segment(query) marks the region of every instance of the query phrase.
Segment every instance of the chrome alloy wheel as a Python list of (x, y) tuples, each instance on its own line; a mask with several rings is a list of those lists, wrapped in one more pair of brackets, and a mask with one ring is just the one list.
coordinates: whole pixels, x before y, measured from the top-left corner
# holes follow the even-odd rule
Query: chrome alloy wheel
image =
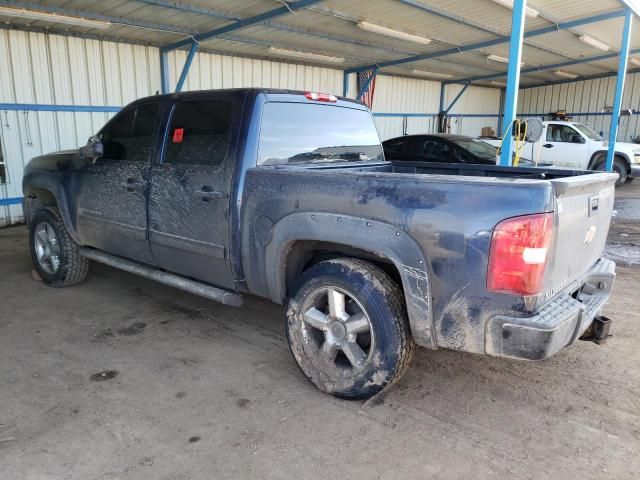
[(324, 361), (335, 364), (337, 368), (348, 369), (361, 369), (370, 357), (373, 350), (373, 331), (369, 317), (360, 303), (345, 291), (336, 287), (320, 288), (311, 294), (308, 298), (303, 308), (303, 318), (302, 333), (305, 338), (312, 338), (318, 348), (318, 354)]
[(52, 226), (45, 222), (41, 222), (36, 228), (34, 238), (34, 243), (36, 255), (39, 265), (47, 274), (55, 274), (58, 270), (60, 266), (60, 257), (61, 251), (59, 241), (56, 233)]

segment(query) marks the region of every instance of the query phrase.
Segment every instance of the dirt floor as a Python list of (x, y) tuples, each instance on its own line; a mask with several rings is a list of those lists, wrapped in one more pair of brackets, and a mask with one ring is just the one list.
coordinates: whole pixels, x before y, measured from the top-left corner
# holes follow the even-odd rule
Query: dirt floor
[[(0, 479), (313, 479), (342, 478), (383, 479), (526, 478), (627, 479), (640, 478), (640, 311), (637, 306), (640, 268), (620, 266), (614, 294), (604, 313), (613, 318), (612, 337), (604, 347), (582, 341), (544, 362), (524, 363), (448, 351), (419, 351), (407, 376), (383, 396), (366, 402), (344, 402), (318, 392), (299, 372), (287, 349), (280, 306), (248, 297), (244, 309), (225, 307), (101, 265), (93, 265), (89, 279), (78, 287), (56, 290), (32, 279), (25, 227), (0, 230), (0, 454)], [(620, 214), (611, 232), (612, 244), (623, 245), (639, 231), (631, 213)], [(620, 198), (640, 198), (640, 184), (623, 188)]]

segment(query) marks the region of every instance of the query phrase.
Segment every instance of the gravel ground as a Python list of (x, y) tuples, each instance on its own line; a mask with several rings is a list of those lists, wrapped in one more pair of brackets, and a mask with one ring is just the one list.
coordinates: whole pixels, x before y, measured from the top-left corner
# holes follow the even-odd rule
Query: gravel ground
[[(0, 407), (0, 479), (168, 479), (325, 478), (399, 479), (416, 478), (530, 478), (631, 479), (640, 477), (640, 331), (637, 304), (640, 269), (620, 266), (614, 294), (604, 313), (614, 319), (611, 338), (604, 347), (581, 341), (548, 360), (531, 364), (443, 350), (419, 350), (407, 375), (384, 395), (367, 402), (344, 402), (318, 392), (299, 372), (287, 349), (280, 306), (249, 297), (243, 309), (225, 307), (101, 265), (93, 265), (89, 280), (75, 288), (51, 289), (32, 279), (25, 227), (0, 230)], [(611, 231), (612, 245), (627, 243), (640, 235), (635, 221), (618, 216)], [(622, 189), (631, 197), (637, 186)]]

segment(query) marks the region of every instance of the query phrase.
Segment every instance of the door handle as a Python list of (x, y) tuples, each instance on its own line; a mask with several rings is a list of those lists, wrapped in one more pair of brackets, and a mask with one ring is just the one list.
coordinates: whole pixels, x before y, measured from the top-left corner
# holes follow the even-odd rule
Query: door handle
[(138, 182), (136, 181), (132, 178), (128, 178), (126, 181), (121, 183), (120, 186), (130, 192), (137, 191), (135, 190), (141, 191), (143, 190), (145, 186), (145, 182)]
[(223, 199), (229, 197), (226, 193), (218, 191), (213, 190), (208, 186), (203, 186), (202, 189), (194, 191), (195, 196), (201, 199), (202, 201), (207, 202), (213, 199)]
[(553, 144), (547, 143), (548, 144), (544, 144), (543, 147), (546, 148), (553, 148)]

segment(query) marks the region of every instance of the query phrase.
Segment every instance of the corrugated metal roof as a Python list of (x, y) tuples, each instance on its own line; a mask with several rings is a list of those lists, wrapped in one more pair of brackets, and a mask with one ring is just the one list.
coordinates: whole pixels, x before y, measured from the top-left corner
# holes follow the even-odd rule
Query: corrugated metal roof
[[(491, 0), (348, 0), (325, 0), (291, 13), (287, 13), (201, 42), (202, 48), (231, 54), (265, 58), (285, 58), (269, 50), (269, 46), (344, 58), (340, 64), (302, 58), (296, 60), (302, 63), (321, 64), (350, 68), (396, 60), (422, 54), (429, 54), (510, 35), (511, 10)], [(0, 15), (0, 22), (19, 28), (42, 29), (81, 36), (94, 35), (110, 39), (161, 46), (229, 25), (238, 20), (249, 18), (281, 7), (286, 3), (278, 0), (185, 0), (180, 3), (167, 0), (51, 0), (30, 2), (3, 2), (11, 6), (22, 6), (60, 13), (109, 20), (113, 23), (105, 30), (39, 20), (35, 21)], [(523, 62), (530, 68), (600, 55), (605, 53), (582, 42), (577, 36), (585, 34), (608, 44), (614, 53), (619, 47), (623, 19), (618, 18), (525, 39)], [(412, 76), (412, 70), (418, 69), (454, 75), (453, 79), (506, 72), (506, 65), (486, 60), (489, 54), (508, 57), (508, 42), (473, 52), (457, 52), (438, 58), (385, 67), (384, 72)], [(625, 4), (618, 0), (600, 0), (593, 2), (578, 0), (533, 0), (527, 4), (541, 13), (536, 18), (526, 18), (526, 31), (552, 26), (558, 23), (623, 10)], [(358, 29), (358, 21), (366, 21), (390, 28), (431, 38), (432, 42), (426, 46)], [(616, 70), (617, 62), (613, 59), (566, 67), (567, 71), (583, 76), (598, 75)], [(558, 80), (551, 70), (522, 74), (522, 85)], [(640, 28), (636, 22), (632, 39), (632, 48), (640, 48)]]

